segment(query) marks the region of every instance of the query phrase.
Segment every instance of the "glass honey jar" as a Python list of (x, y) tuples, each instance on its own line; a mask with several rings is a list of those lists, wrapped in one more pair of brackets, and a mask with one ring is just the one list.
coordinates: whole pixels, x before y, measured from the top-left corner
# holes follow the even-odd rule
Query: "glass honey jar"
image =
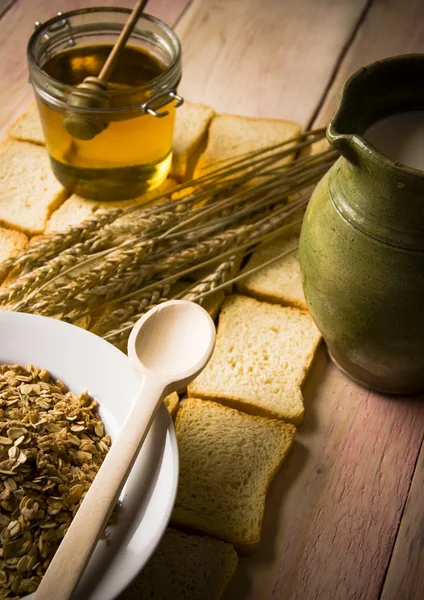
[[(183, 101), (176, 91), (181, 77), (181, 50), (179, 40), (170, 28), (154, 17), (144, 14), (138, 20), (125, 47), (121, 51), (105, 90), (93, 92), (84, 89), (84, 102), (82, 106), (70, 100), (83, 92), (76, 87), (87, 77), (98, 76), (131, 11), (124, 8), (87, 8), (60, 14), (43, 24), (36, 23), (36, 29), (28, 43), (28, 64), (48, 151), (55, 176), (67, 189), (85, 198), (110, 201), (133, 198), (159, 186), (167, 176), (171, 165), (175, 110)], [(89, 139), (81, 139), (71, 126), (75, 119), (79, 122), (83, 121), (98, 132)]]

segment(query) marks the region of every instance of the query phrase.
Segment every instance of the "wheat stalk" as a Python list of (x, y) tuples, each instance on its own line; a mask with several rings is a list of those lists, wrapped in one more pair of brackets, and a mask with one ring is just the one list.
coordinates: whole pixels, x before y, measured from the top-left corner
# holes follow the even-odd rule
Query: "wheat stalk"
[[(144, 241), (147, 236), (165, 231), (175, 221), (175, 214), (169, 211), (159, 215), (153, 214), (142, 219), (113, 226), (109, 224), (105, 227), (102, 234), (96, 237), (89, 237), (84, 241), (74, 245), (40, 266), (27, 273), (27, 269), (11, 282), (0, 295), (0, 306), (14, 306), (14, 310), (24, 309), (25, 303), (24, 297), (67, 272), (71, 273), (73, 268), (82, 269), (93, 255), (98, 259), (106, 255), (121, 244), (127, 245), (132, 240)], [(129, 239), (124, 234), (131, 232)], [(24, 301), (17, 305), (19, 300)]]
[(285, 206), (258, 221), (248, 225), (243, 225), (193, 244), (188, 239), (184, 243), (185, 247), (181, 248), (178, 253), (163, 256), (161, 261), (146, 261), (146, 257), (151, 254), (155, 246), (154, 240), (147, 241), (116, 250), (107, 256), (98, 264), (72, 281), (70, 286), (66, 281), (53, 287), (41, 288), (13, 306), (13, 310), (28, 311), (64, 319), (72, 322), (87, 314), (87, 307), (97, 307), (100, 298), (105, 303), (125, 296), (130, 290), (137, 289), (144, 283), (164, 272), (169, 276), (176, 275), (187, 265), (194, 264), (216, 257), (227, 251), (232, 251), (248, 240), (249, 245), (254, 244), (266, 234), (279, 226), (289, 215), (297, 212), (304, 207), (306, 200), (302, 199), (290, 205)]
[[(195, 301), (197, 297), (203, 294), (208, 295), (219, 289), (221, 285), (226, 284), (231, 279), (236, 266), (239, 261), (236, 256), (232, 256), (227, 260), (218, 265), (213, 272), (199, 280), (195, 285), (191, 286), (189, 290), (179, 294), (178, 297), (191, 301)], [(202, 300), (198, 303), (202, 304)]]
[[(42, 238), (31, 244), (12, 259), (3, 262), (0, 271), (0, 281), (4, 280), (7, 275), (12, 273), (14, 277), (22, 273), (31, 271), (62, 252), (85, 242), (90, 242), (83, 250), (93, 247), (99, 249), (103, 237), (106, 244), (109, 240), (106, 226), (123, 217), (137, 211), (146, 216), (158, 214), (170, 208), (179, 213), (183, 206), (190, 210), (190, 204), (215, 197), (219, 194), (252, 179), (256, 173), (267, 165), (271, 165), (288, 156), (305, 148), (323, 137), (324, 129), (314, 131), (306, 132), (300, 136), (265, 149), (248, 153), (237, 159), (225, 161), (224, 166), (218, 167), (212, 172), (194, 181), (183, 184), (175, 188), (177, 193), (194, 187), (203, 191), (182, 198), (177, 205), (169, 200), (170, 193), (159, 194), (150, 200), (150, 203), (164, 201), (160, 207), (146, 208), (143, 204), (97, 212), (82, 223), (70, 227), (65, 231)], [(321, 156), (307, 157), (281, 166), (288, 171), (296, 162), (297, 167), (308, 162), (320, 160)]]
[[(334, 161), (336, 153), (323, 152), (315, 156), (302, 157), (283, 165), (281, 161), (323, 137), (322, 131), (306, 133), (292, 140), (224, 162), (211, 173), (175, 188), (170, 201), (169, 193), (158, 195), (159, 204), (151, 206), (138, 205), (104, 212), (100, 210), (82, 224), (31, 244), (12, 261), (5, 262), (0, 269), (0, 277), (7, 277), (0, 295), (0, 307), (44, 314), (86, 325), (91, 320), (91, 329), (119, 344), (123, 343), (126, 329), (150, 306), (172, 296), (171, 285), (200, 266), (223, 260), (208, 276), (193, 286), (188, 286), (183, 296), (200, 301), (215, 289), (223, 289), (228, 285), (231, 257), (235, 251), (248, 251), (256, 244), (290, 227), (290, 220), (302, 214), (307, 202), (303, 196), (287, 205), (286, 197), (303, 192), (316, 182)], [(95, 314), (106, 308), (105, 316), (96, 319)]]
[(173, 285), (169, 283), (163, 285), (159, 283), (156, 287), (148, 292), (141, 292), (138, 296), (123, 303), (116, 304), (112, 306), (110, 312), (106, 310), (104, 314), (92, 329), (93, 332), (101, 336), (113, 336), (114, 331), (122, 328), (124, 324), (130, 321), (135, 322), (140, 314), (142, 314), (147, 310), (146, 307), (150, 307), (155, 305), (162, 299), (170, 298), (170, 291)]
[(96, 215), (80, 224), (59, 233), (53, 235), (40, 238), (35, 242), (33, 242), (13, 257), (2, 262), (0, 269), (0, 281), (2, 281), (9, 275), (15, 276), (23, 272), (27, 272), (43, 264), (50, 259), (53, 258), (62, 251), (87, 238), (93, 230), (103, 226), (107, 223), (111, 215), (109, 214), (96, 214)]
[[(31, 305), (33, 311), (43, 314), (57, 315), (62, 318), (65, 313), (72, 320), (66, 303), (73, 297), (75, 301), (74, 312), (82, 309), (83, 305), (94, 305), (100, 296), (109, 301), (122, 294), (132, 287), (138, 286), (148, 278), (148, 269), (141, 267), (148, 253), (152, 253), (156, 239), (134, 243), (132, 238), (124, 243), (121, 248), (113, 248), (94, 256), (85, 263), (75, 262), (67, 263), (67, 253), (61, 255), (40, 269), (10, 286), (0, 298), (0, 302), (16, 310), (24, 310)], [(224, 218), (224, 222), (216, 220), (214, 225), (206, 224), (203, 236), (211, 234), (213, 230), (222, 229), (223, 225), (228, 227), (231, 222), (239, 221), (244, 216), (276, 202), (275, 189), (276, 183), (273, 179), (271, 188), (266, 182), (261, 188), (269, 191), (264, 197), (244, 209)], [(78, 270), (94, 259), (97, 263), (89, 271), (75, 278), (71, 287), (65, 282), (60, 286), (60, 278), (65, 268), (70, 264), (70, 272), (75, 264)], [(47, 289), (39, 285), (47, 280), (53, 282), (57, 285), (49, 291), (48, 300), (39, 296)], [(183, 231), (178, 234), (185, 239), (183, 246), (192, 242), (190, 232)], [(292, 189), (297, 190), (309, 182), (311, 178), (307, 178)], [(210, 247), (223, 242), (218, 236), (215, 242), (211, 240)], [(168, 212), (164, 214), (168, 222), (175, 216)], [(243, 194), (249, 200), (252, 196), (252, 191), (247, 191)], [(24, 289), (28, 295), (23, 300), (16, 302), (22, 296)], [(194, 233), (197, 239), (201, 238), (198, 228)], [(159, 230), (165, 225), (161, 218)], [(30, 294), (34, 289), (38, 290), (35, 296)], [(44, 279), (40, 276), (43, 272), (48, 275)], [(48, 306), (49, 302), (52, 306), (50, 312)]]
[[(75, 277), (71, 284), (66, 279), (62, 285), (59, 281), (48, 282), (47, 287), (42, 287), (37, 289), (23, 300), (13, 306), (13, 310), (24, 311), (30, 308), (34, 313), (54, 316), (68, 320), (72, 320), (79, 317), (79, 310), (86, 307), (88, 299), (91, 306), (95, 305), (98, 298), (101, 297), (108, 301), (114, 300), (113, 282), (119, 281), (121, 276), (127, 277), (154, 248), (154, 241), (142, 241), (124, 248), (118, 249), (106, 256), (102, 256), (102, 261), (80, 275)], [(98, 263), (96, 255), (93, 260)]]
[[(233, 275), (235, 258), (234, 257), (218, 266), (214, 271), (189, 288), (178, 294), (169, 297), (176, 298), (183, 298), (190, 301), (202, 304), (205, 299), (218, 291), (226, 290), (235, 283), (261, 270), (298, 250), (298, 245), (288, 250), (283, 252), (257, 266), (246, 270), (238, 275)], [(143, 303), (141, 311), (134, 310), (134, 312), (113, 329), (102, 335), (106, 340), (123, 350), (126, 346), (129, 335), (136, 322), (140, 318), (151, 308), (169, 299), (170, 298), (151, 295), (149, 298), (150, 302)]]
[[(211, 261), (226, 257), (241, 249), (252, 246), (261, 241), (269, 233), (277, 229), (291, 215), (295, 214), (305, 206), (305, 199), (301, 199), (292, 207), (285, 207), (263, 219), (250, 225), (243, 225), (211, 238), (202, 241), (183, 249), (179, 253), (166, 256), (156, 264), (150, 262), (138, 266), (136, 270), (121, 274), (123, 279), (114, 282), (114, 294), (122, 301), (137, 296), (138, 292), (126, 292), (132, 288), (137, 289), (151, 278), (157, 280), (162, 274), (166, 274), (165, 278), (159, 279), (163, 284), (183, 277), (197, 268), (205, 266)], [(89, 290), (89, 294), (97, 294), (97, 290)], [(149, 290), (150, 286), (146, 285), (145, 291)], [(291, 224), (284, 226), (290, 228)]]
[(118, 308), (106, 317), (101, 328), (94, 328), (93, 331), (101, 336), (121, 349), (125, 348), (130, 331), (137, 321), (142, 316), (151, 308), (171, 298), (183, 298), (187, 300), (191, 300), (199, 294), (202, 293), (206, 295), (211, 293), (231, 278), (238, 260), (235, 256), (217, 266), (215, 270), (203, 278), (196, 284), (192, 286), (187, 285), (185, 290), (179, 293), (170, 294), (172, 288), (172, 284), (160, 285), (148, 292), (139, 295), (124, 302), (120, 308)]

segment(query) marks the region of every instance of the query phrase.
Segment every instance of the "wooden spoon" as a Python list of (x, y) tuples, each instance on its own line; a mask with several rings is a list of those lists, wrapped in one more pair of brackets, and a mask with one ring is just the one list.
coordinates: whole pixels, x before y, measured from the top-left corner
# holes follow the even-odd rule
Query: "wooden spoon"
[(200, 306), (191, 302), (179, 300), (172, 300), (163, 303), (149, 311), (134, 326), (128, 342), (128, 355), (134, 367), (141, 376), (142, 382), (140, 393), (121, 429), (118, 438), (113, 444), (47, 570), (34, 596), (34, 600), (67, 600), (72, 597), (99, 538), (104, 529), (151, 425), (157, 409), (166, 395), (185, 386), (197, 376), (208, 362), (215, 344), (215, 326), (209, 314)]

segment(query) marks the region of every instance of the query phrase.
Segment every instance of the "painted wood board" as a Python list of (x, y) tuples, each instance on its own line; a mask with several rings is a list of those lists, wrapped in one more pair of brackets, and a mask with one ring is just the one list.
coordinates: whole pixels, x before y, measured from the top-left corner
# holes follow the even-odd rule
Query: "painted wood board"
[(361, 15), (366, 0), (319, 0), (242, 0), (194, 0), (176, 29), (183, 42), (183, 78), (180, 90), (188, 99), (211, 105), (217, 111), (253, 116), (290, 119), (305, 125), (309, 122), (326, 88), (343, 47)]
[(365, 19), (340, 65), (333, 83), (330, 88), (319, 114), (314, 124), (316, 126), (322, 126), (327, 124), (335, 108), (340, 89), (349, 76), (362, 67), (374, 61), (401, 54), (424, 53), (424, 6), (422, 0), (404, 0), (400, 2), (396, 0), (373, 0)]
[(352, 383), (330, 363), (323, 345), (304, 388), (305, 402), (305, 421), (299, 432), (290, 456), (272, 485), (267, 501), (262, 541), (256, 554), (240, 560), (238, 569), (226, 597), (247, 600), (267, 599), (278, 600), (314, 600), (377, 599), (395, 540), (421, 441), (424, 422), (424, 403), (406, 399), (390, 399), (371, 393)]
[[(33, 31), (33, 23), (37, 20), (42, 22), (55, 15), (58, 10), (66, 11), (78, 8), (93, 6), (123, 6), (132, 8), (135, 3), (131, 0), (78, 0), (67, 0), (62, 3), (53, 3), (49, 0), (20, 0), (15, 2), (3, 16), (0, 21), (0, 140), (3, 136), (8, 127), (24, 110), (33, 97), (31, 87), (28, 81), (28, 74), (26, 54), (26, 47), (29, 37)], [(148, 12), (162, 19), (172, 26), (178, 19), (187, 4), (188, 0), (150, 0)]]
[(5, 13), (16, 0), (0, 0), (0, 17)]
[[(259, 550), (251, 557), (241, 560), (238, 571), (227, 595), (228, 599), (291, 599), (377, 598), (399, 525), (419, 449), (423, 428), (422, 405), (400, 400), (395, 405), (381, 397), (369, 394), (351, 383), (330, 364), (323, 347), (306, 386), (306, 419), (289, 459), (271, 488), (267, 503), (263, 537)], [(206, 82), (196, 81), (195, 59), (201, 64), (205, 57), (191, 57), (193, 73), (189, 85), (195, 91), (211, 85), (221, 106), (228, 100), (227, 112), (294, 118), (282, 110), (272, 114), (276, 107), (272, 91), (272, 73), (266, 88), (253, 90), (248, 105), (244, 105), (239, 96), (240, 76), (232, 47), (227, 47), (233, 65), (228, 70), (225, 87), (221, 87), (220, 73), (213, 67)], [(396, 14), (393, 1), (384, 3), (391, 6), (394, 27), (396, 18), (404, 25), (404, 43), (420, 39), (421, 26), (415, 9), (419, 3), (407, 1)], [(30, 86), (26, 95), (22, 92), (24, 81), (17, 82), (11, 77), (9, 94), (0, 99), (0, 127), (4, 122), (4, 101), (18, 115), (30, 96)], [(380, 27), (382, 36), (389, 38), (384, 20), (383, 2), (375, 0), (354, 42), (361, 39), (361, 46), (375, 42), (361, 36), (373, 14), (373, 6), (378, 7), (379, 24), (370, 29), (369, 36), (376, 36)], [(328, 81), (323, 78), (320, 93), (312, 92), (303, 108), (304, 96), (298, 94), (296, 110), (306, 124), (318, 103)], [(304, 70), (312, 72), (313, 53), (310, 49), (301, 59), (297, 59), (288, 74), (294, 81), (297, 71), (302, 79)], [(422, 497), (422, 486), (414, 496), (412, 485), (409, 505), (405, 509), (404, 520), (410, 511), (409, 529), (417, 524), (417, 502), (410, 499)], [(196, 0), (181, 24), (184, 51), (186, 26), (201, 7)], [(13, 62), (16, 52), (10, 46), (5, 55), (3, 28), (0, 20), (0, 55)], [(26, 9), (7, 25), (15, 30), (29, 11), (29, 0), (18, 0)], [(275, 89), (283, 106), (287, 90), (277, 80)], [(214, 30), (206, 18), (204, 33), (214, 40)], [(28, 33), (15, 37), (15, 50), (19, 41), (25, 45)], [(263, 35), (250, 43), (264, 46), (267, 35)], [(300, 42), (289, 37), (292, 55)], [(404, 581), (405, 571), (401, 569), (393, 581)], [(396, 547), (388, 575), (395, 567)], [(187, 98), (207, 102), (208, 98), (192, 97), (187, 93)], [(409, 15), (409, 31), (406, 26), (405, 5)], [(416, 532), (413, 539), (405, 538), (415, 548)], [(16, 7), (12, 7), (4, 17), (5, 22)], [(202, 23), (198, 23), (199, 31), (189, 35), (200, 36)], [(48, 2), (31, 3), (44, 6), (47, 14)], [(360, 509), (362, 500), (370, 512)], [(402, 520), (398, 542), (402, 543)], [(243, 36), (243, 29), (237, 29), (239, 38)], [(18, 109), (14, 104), (14, 99), (21, 103)], [(242, 77), (248, 82), (247, 69)], [(330, 491), (341, 501), (336, 503)], [(403, 47), (400, 39), (395, 47)], [(161, 16), (170, 23), (167, 14)], [(317, 60), (323, 55), (317, 50)], [(317, 66), (317, 76), (323, 75)], [(41, 17), (39, 12), (31, 21)], [(338, 63), (335, 55), (333, 65)]]
[[(406, 0), (400, 3), (395, 0), (374, 0), (371, 5), (364, 21), (343, 60), (316, 121), (314, 125), (321, 126), (327, 124), (335, 108), (339, 91), (345, 80), (358, 69), (371, 62), (399, 54), (424, 53), (424, 22), (422, 18), (423, 5), (421, 0)], [(424, 598), (424, 512), (422, 499), (424, 490), (424, 451), (421, 450), (396, 542), (387, 573), (382, 593), (381, 600), (395, 600), (399, 599), (418, 600)], [(420, 420), (421, 432), (424, 432), (424, 422)]]
[(423, 444), (416, 467), (404, 513), (382, 592), (381, 600), (397, 600), (401, 599), (420, 600), (424, 599), (424, 471), (424, 444)]

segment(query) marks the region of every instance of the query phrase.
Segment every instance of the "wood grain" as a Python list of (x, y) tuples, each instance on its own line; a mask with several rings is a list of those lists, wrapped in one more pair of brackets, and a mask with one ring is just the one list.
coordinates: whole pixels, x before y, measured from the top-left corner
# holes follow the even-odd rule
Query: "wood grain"
[[(322, 347), (305, 387), (306, 417), (291, 455), (272, 486), (267, 501), (262, 541), (256, 554), (240, 560), (238, 570), (226, 596), (227, 600), (377, 600), (388, 570), (381, 600), (423, 600), (424, 484), (424, 453), (423, 449), (414, 472), (424, 430), (424, 404), (421, 400), (383, 398), (353, 384), (330, 363)], [(315, 112), (339, 62), (340, 54), (345, 54), (315, 123), (324, 125), (332, 114), (340, 87), (347, 77), (362, 65), (393, 54), (424, 51), (424, 23), (422, 17), (422, 0), (374, 0), (350, 47), (344, 50), (365, 6), (367, 0), (261, 0), (194, 0), (176, 29), (183, 41), (184, 73), (182, 92), (188, 99), (209, 104), (220, 111), (257, 116), (289, 118), (307, 124)], [(34, 19), (42, 20), (53, 14), (49, 0), (17, 0), (0, 21), (0, 131), (23, 110), (32, 94), (27, 81), (25, 47)], [(151, 0), (148, 10), (173, 24), (187, 4), (187, 0)], [(66, 9), (90, 5), (90, 0), (67, 0)], [(132, 0), (102, 0), (102, 4), (132, 5)]]
[(217, 111), (254, 116), (291, 119), (305, 125), (309, 122), (325, 90), (344, 44), (354, 28), (367, 1), (333, 0), (243, 0), (195, 0), (176, 29), (183, 42), (183, 76), (181, 91), (188, 99), (211, 105)]
[[(353, 384), (332, 365), (322, 349), (305, 392), (307, 397), (306, 418), (291, 456), (271, 488), (267, 503), (262, 542), (258, 551), (251, 557), (242, 559), (226, 598), (303, 600), (370, 599), (378, 598), (401, 518), (421, 441), (424, 419), (424, 404), (408, 400), (391, 400), (368, 392)], [(246, 1), (195, 0), (177, 29), (183, 43), (184, 76), (181, 90), (188, 98), (210, 104), (219, 111), (258, 116), (290, 118), (306, 124), (314, 113), (344, 46), (357, 24), (365, 4), (347, 2), (329, 3)], [(391, 27), (385, 27), (383, 1), (369, 11), (342, 63), (345, 69), (349, 57), (367, 45), (373, 48), (378, 24), (369, 29), (368, 20), (377, 10), (380, 36), (386, 38), (385, 55), (400, 52), (406, 38), (421, 36), (412, 32), (412, 22), (418, 18), (418, 3), (409, 2), (405, 17), (405, 3), (396, 10), (402, 12), (401, 31), (390, 42)], [(334, 96), (345, 76), (340, 69), (330, 90)], [(326, 115), (321, 111), (321, 123), (326, 123)], [(396, 12), (392, 1), (390, 10)]]
[(240, 560), (238, 570), (226, 598), (289, 600), (377, 600), (393, 546), (422, 438), (424, 423), (424, 403), (415, 400), (389, 399), (369, 392), (352, 383), (330, 363), (324, 347), (322, 347), (305, 386), (305, 419), (290, 457), (271, 488), (267, 503), (262, 542), (257, 552), (251, 557)]
[[(65, 11), (88, 6), (124, 6), (132, 8), (135, 3), (131, 0), (104, 0), (100, 3), (96, 0), (67, 0), (62, 3), (53, 3), (49, 0), (17, 0), (2, 17), (0, 21), (0, 115), (0, 140), (9, 126), (24, 110), (32, 98), (32, 90), (28, 80), (28, 74), (26, 54), (26, 47), (29, 36), (33, 33), (33, 22), (37, 20), (42, 22), (51, 17), (59, 10)], [(148, 12), (162, 19), (172, 26), (178, 19), (189, 0), (150, 0)]]
[(367, 15), (354, 40), (343, 60), (314, 125), (319, 126), (327, 124), (335, 108), (340, 89), (349, 76), (363, 66), (377, 60), (400, 54), (424, 53), (424, 31), (423, 4), (422, 0), (404, 0), (400, 2), (396, 0), (374, 0)]
[(16, 0), (0, 0), (0, 17), (6, 12), (13, 3)]
[(403, 517), (382, 592), (381, 600), (397, 600), (403, 598), (410, 600), (422, 600), (424, 596), (424, 575), (423, 570), (424, 558), (424, 444), (423, 444), (416, 468)]
[[(395, 0), (374, 0), (363, 23), (345, 56), (314, 125), (318, 126), (325, 125), (329, 120), (334, 110), (340, 89), (346, 79), (354, 72), (368, 63), (398, 54), (415, 53), (424, 53), (424, 23), (422, 17), (422, 0), (406, 0), (400, 3)], [(405, 490), (406, 508), (400, 526), (394, 550), (387, 573), (381, 598), (385, 600), (421, 600), (424, 596), (424, 511), (423, 507), (424, 485), (424, 451), (422, 448), (409, 494)], [(424, 422), (420, 418), (421, 436), (424, 429)]]

